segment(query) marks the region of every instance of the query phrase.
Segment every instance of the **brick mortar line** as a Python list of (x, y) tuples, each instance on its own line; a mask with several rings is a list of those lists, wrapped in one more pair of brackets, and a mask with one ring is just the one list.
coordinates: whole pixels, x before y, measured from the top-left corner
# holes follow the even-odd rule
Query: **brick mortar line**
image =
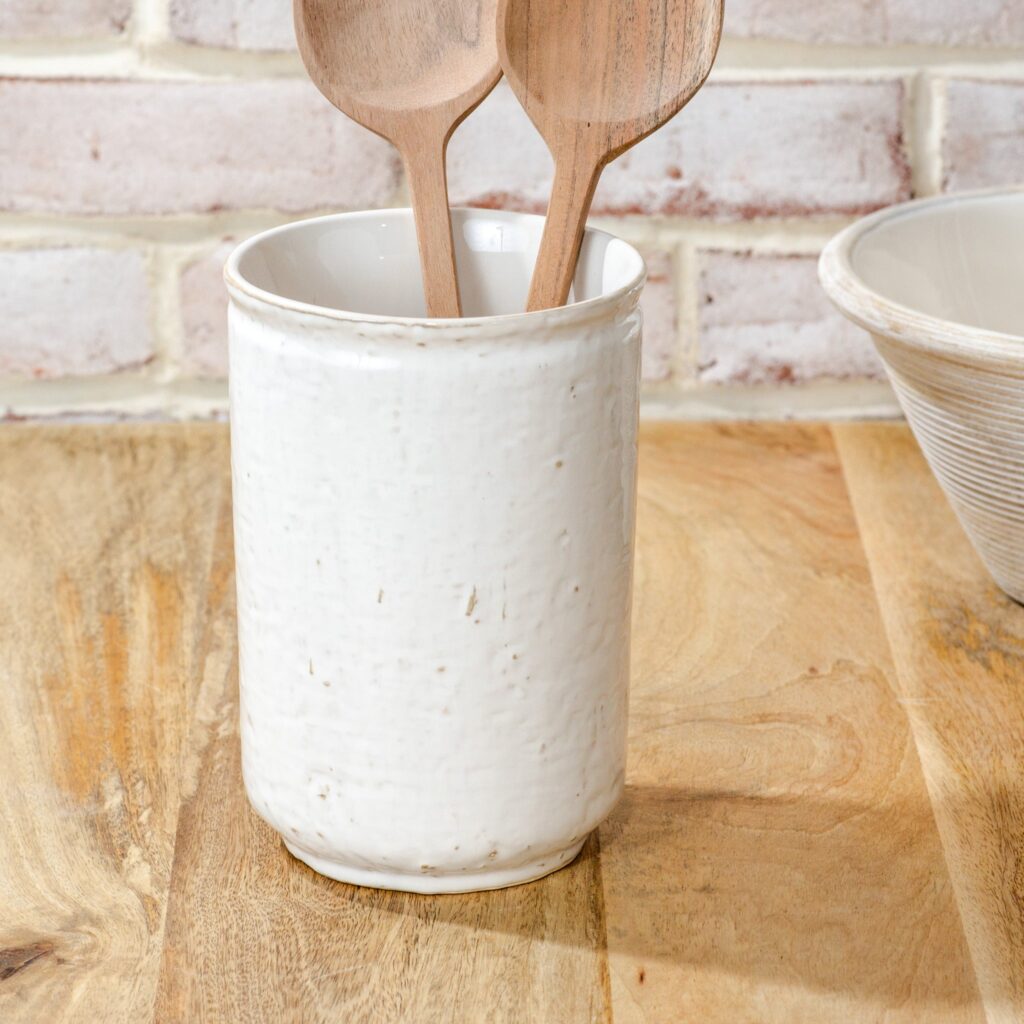
[(233, 50), (197, 49), (180, 45), (148, 43), (136, 45), (125, 42), (102, 48), (84, 44), (78, 53), (76, 46), (61, 44), (32, 48), (0, 43), (0, 77), (25, 78), (70, 78), (78, 80), (175, 81), (226, 82), (280, 77), (294, 80), (305, 76), (297, 55), (279, 54), (253, 55)]
[(138, 45), (165, 40), (170, 37), (170, 0), (133, 0), (131, 17), (128, 27), (128, 35), (131, 42)]
[[(15, 214), (0, 215), (0, 250), (59, 247), (77, 247), (111, 249), (143, 249), (151, 245), (186, 248), (195, 253), (216, 245), (226, 237), (245, 237), (301, 218), (274, 212), (235, 216), (219, 214), (189, 218), (86, 218), (38, 217)], [(614, 233), (630, 243), (653, 248), (667, 248), (684, 241), (698, 248), (717, 248), (741, 252), (748, 251), (794, 255), (814, 253), (837, 232), (858, 218), (846, 216), (826, 219), (794, 219), (712, 222), (682, 218), (624, 218), (594, 217), (588, 222), (594, 227)]]
[(926, 72), (920, 71), (907, 78), (903, 114), (902, 118), (904, 137), (904, 152), (910, 169), (912, 193), (916, 196), (925, 195), (929, 176), (925, 141), (928, 137), (932, 112), (929, 100), (930, 80)]
[(782, 40), (727, 37), (722, 41), (716, 65), (732, 69), (759, 68), (800, 68), (817, 66), (868, 69), (875, 67), (899, 68), (905, 71), (922, 66), (953, 67), (963, 65), (990, 67), (1008, 64), (1019, 64), (1024, 57), (1024, 46), (1000, 47), (912, 44), (872, 44), (859, 46), (850, 44), (807, 43)]
[[(282, 224), (343, 211), (330, 209), (294, 215), (271, 210), (188, 215), (121, 217), (97, 217), (0, 213), (0, 248), (9, 249), (57, 246), (78, 246), (102, 248), (143, 248), (152, 244), (201, 248), (228, 236), (246, 237)], [(834, 234), (858, 218), (852, 216), (764, 219), (745, 221), (704, 221), (700, 219), (651, 216), (610, 217), (597, 215), (589, 220), (592, 226), (615, 233), (631, 243), (649, 246), (669, 246), (680, 241), (691, 241), (699, 248), (720, 248), (794, 254), (815, 252)]]
[(154, 368), (154, 379), (161, 384), (168, 384), (179, 377), (186, 350), (180, 292), (181, 275), (188, 264), (209, 254), (211, 246), (156, 245), (148, 247), (149, 255), (148, 268), (150, 276), (150, 321), (157, 359)]
[(948, 115), (948, 82), (942, 78), (934, 78), (929, 81), (930, 90), (929, 103), (931, 114), (928, 134), (923, 141), (923, 152), (921, 156), (929, 168), (929, 176), (926, 186), (934, 195), (943, 191), (945, 170), (942, 153)]
[(641, 417), (647, 419), (740, 420), (749, 419), (839, 419), (894, 418), (902, 416), (898, 403), (888, 382), (858, 381), (821, 381), (813, 384), (784, 387), (769, 385), (704, 385), (666, 397), (650, 394), (641, 397)]
[[(230, 51), (210, 51), (217, 55), (218, 68), (205, 71), (167, 59), (146, 61), (136, 60), (131, 49), (114, 54), (82, 56), (79, 61), (68, 55), (30, 58), (0, 51), (0, 78), (33, 80), (118, 81), (221, 83), (280, 79), (288, 81), (306, 79), (304, 70), (274, 60), (252, 67), (235, 67)], [(715, 68), (708, 80), (712, 83), (726, 84), (791, 83), (841, 81), (866, 82), (890, 80), (921, 70), (949, 78), (971, 78), (990, 81), (1014, 81), (1024, 78), (1024, 58), (996, 65), (971, 63), (941, 65), (933, 63), (862, 66), (841, 64), (774, 67)]]
[[(227, 408), (227, 390), (225, 382), (185, 379), (164, 383), (155, 382), (141, 373), (114, 376), (26, 382), (0, 382), (0, 418), (99, 417), (107, 419), (146, 417), (181, 419), (225, 415)], [(888, 383), (865, 381), (822, 381), (793, 387), (703, 385), (684, 391), (665, 392), (662, 388), (643, 385), (641, 406), (643, 418), (696, 419), (862, 418), (866, 416), (898, 417), (898, 406)]]
[(928, 63), (891, 63), (868, 66), (835, 64), (802, 66), (798, 65), (747, 67), (716, 67), (709, 77), (709, 81), (723, 84), (734, 83), (791, 83), (839, 81), (866, 82), (895, 80), (923, 71), (946, 78), (976, 78), (995, 81), (1019, 79), (1024, 76), (1024, 49), (1013, 60), (998, 64), (966, 62), (954, 64)]
[(111, 418), (157, 415), (164, 417), (186, 419), (222, 413), (227, 409), (227, 386), (223, 381), (184, 380), (161, 382), (142, 372), (90, 377), (62, 378), (34, 381), (0, 380), (0, 418), (41, 418), (51, 416), (105, 415)]
[[(252, 51), (201, 46), (178, 42), (147, 28), (114, 40), (78, 39), (43, 41), (0, 41), (0, 76), (33, 78), (56, 77), (161, 81), (242, 81), (268, 77), (305, 78), (305, 72), (297, 53), (286, 51)], [(792, 55), (788, 43), (763, 41), (765, 51), (776, 55), (774, 60), (733, 59), (730, 55), (730, 43), (726, 40), (710, 81), (783, 81), (892, 78), (923, 69), (953, 77), (1013, 78), (1024, 75), (1024, 48), (990, 51), (967, 48), (836, 47), (801, 44), (801, 53)]]

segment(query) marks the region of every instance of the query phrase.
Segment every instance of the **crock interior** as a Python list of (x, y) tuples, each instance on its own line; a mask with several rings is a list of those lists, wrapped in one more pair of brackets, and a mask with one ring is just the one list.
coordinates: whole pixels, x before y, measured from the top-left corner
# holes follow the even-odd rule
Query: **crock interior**
[[(415, 230), (409, 209), (390, 209), (301, 221), (259, 236), (240, 248), (232, 272), (250, 285), (284, 300), (357, 314), (393, 317), (424, 317), (425, 311)], [(522, 312), (544, 222), (542, 217), (497, 211), (454, 209), (452, 219), (464, 316), (495, 316)], [(587, 229), (570, 301), (592, 300), (634, 282), (643, 271), (643, 261), (632, 247), (604, 232)]]
[(970, 327), (1024, 337), (1024, 192), (1012, 194), (954, 197), (938, 203), (912, 207), (885, 218), (865, 232), (852, 248), (850, 259), (852, 269), (868, 288), (890, 301), (926, 315)]

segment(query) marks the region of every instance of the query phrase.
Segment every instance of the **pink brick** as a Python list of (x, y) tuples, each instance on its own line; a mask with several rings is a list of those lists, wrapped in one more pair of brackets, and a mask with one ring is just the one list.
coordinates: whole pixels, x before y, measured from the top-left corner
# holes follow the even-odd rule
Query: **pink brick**
[(106, 37), (122, 33), (131, 15), (132, 0), (62, 0), (46, 3), (39, 0), (3, 0), (0, 4), (0, 39), (40, 39)]
[(337, 111), (306, 80), (238, 81), (234, 82), (19, 80), (0, 80), (0, 208), (7, 210), (94, 214), (158, 214), (231, 208), (271, 207), (287, 211), (303, 211), (321, 207), (365, 208), (389, 203), (398, 181), (399, 165), (393, 148)]
[[(857, 214), (910, 197), (910, 175), (903, 149), (902, 114), (904, 91), (900, 81), (807, 81), (809, 82), (711, 83), (670, 124), (612, 163), (605, 171), (595, 200), (594, 213), (705, 216), (727, 219), (792, 215)], [(549, 153), (509, 90), (501, 84), (455, 135), (449, 149), (449, 181), (455, 201), (543, 212), (550, 191), (551, 163)]]
[(710, 250), (701, 255), (699, 306), (699, 374), (703, 382), (723, 384), (803, 383), (820, 379), (881, 378), (884, 374), (867, 333), (846, 320), (827, 301), (817, 281), (815, 257), (740, 254)]
[(657, 250), (643, 252), (648, 268), (648, 279), (641, 300), (644, 320), (642, 354), (642, 372), (644, 380), (652, 382), (667, 379), (671, 374), (672, 360), (676, 350), (678, 331), (678, 318), (672, 257), (668, 252)]
[(818, 43), (855, 44), (908, 44), (1012, 47), (1024, 43), (1024, 5), (1018, 0), (851, 0), (819, 0), (802, 3), (795, 0), (728, 0), (725, 6), (725, 31), (728, 35)]
[(188, 265), (183, 271), (180, 283), (180, 298), (184, 336), (183, 371), (186, 376), (204, 378), (226, 378), (228, 372), (226, 319), (227, 315), (227, 295), (223, 281), (223, 267), (234, 246), (235, 241), (227, 241), (212, 253)]
[(267, 51), (291, 50), (295, 48), (291, 0), (171, 0), (170, 11), (171, 33), (181, 41), (215, 47)]
[(148, 362), (155, 352), (149, 321), (149, 298), (144, 260), (139, 252), (81, 248), (0, 251), (0, 376), (47, 378), (107, 374), (138, 368)]
[(943, 146), (944, 186), (951, 191), (982, 187), (1018, 184), (1024, 181), (1024, 81), (1011, 82), (956, 80), (948, 82), (947, 121)]

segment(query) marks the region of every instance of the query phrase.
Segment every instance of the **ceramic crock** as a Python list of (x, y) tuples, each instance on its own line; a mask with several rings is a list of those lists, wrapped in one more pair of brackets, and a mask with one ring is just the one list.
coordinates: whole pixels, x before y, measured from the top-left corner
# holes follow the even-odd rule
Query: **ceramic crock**
[(457, 892), (505, 886), (538, 878), (570, 862), (622, 793), (624, 776), (641, 319), (637, 304), (646, 271), (636, 250), (603, 232), (587, 231), (571, 306), (521, 314), (543, 223), (540, 217), (456, 209), (453, 219), (465, 319), (426, 320), (411, 211), (390, 210), (317, 218), (265, 232), (240, 246), (229, 259), (230, 393), (240, 664), (242, 759), (248, 799), (300, 860), (331, 878), (364, 885), (422, 892)]
[(903, 409), (926, 458), (985, 565), (999, 586), (1018, 601), (1024, 602), (1024, 230), (1024, 189), (945, 196), (896, 206), (863, 219), (836, 236), (821, 256), (820, 275), (824, 288), (842, 312), (871, 332)]

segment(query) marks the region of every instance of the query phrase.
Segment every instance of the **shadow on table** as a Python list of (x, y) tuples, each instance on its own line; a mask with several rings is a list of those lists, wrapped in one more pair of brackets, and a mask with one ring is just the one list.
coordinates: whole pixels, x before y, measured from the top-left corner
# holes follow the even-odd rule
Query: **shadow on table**
[(572, 866), (539, 882), (497, 892), (451, 897), (425, 897), (344, 887), (345, 901), (376, 913), (395, 914), (433, 928), (441, 924), (509, 933), (525, 939), (589, 948), (600, 954), (605, 940), (617, 971), (632, 971), (642, 983), (646, 964), (679, 965), (690, 985), (714, 985), (724, 972), (775, 987), (841, 994), (869, 1002), (953, 1005), (977, 1001), (978, 995), (929, 805), (860, 807), (796, 794), (767, 799), (743, 794), (656, 787), (629, 787), (620, 806)]

